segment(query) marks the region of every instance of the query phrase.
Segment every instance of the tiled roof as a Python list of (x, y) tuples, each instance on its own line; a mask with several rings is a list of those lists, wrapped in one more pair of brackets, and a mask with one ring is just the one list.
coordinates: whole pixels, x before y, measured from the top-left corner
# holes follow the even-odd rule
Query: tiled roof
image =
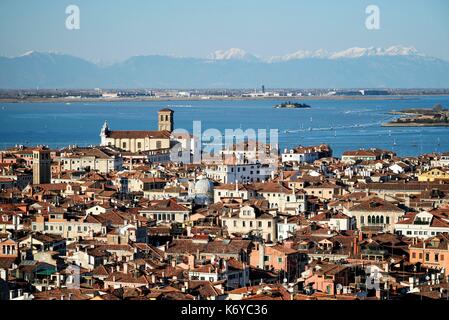
[(108, 137), (118, 139), (125, 139), (130, 138), (128, 139), (136, 138), (134, 139), (141, 138), (148, 138), (169, 139), (171, 135), (169, 131), (111, 131), (108, 133)]

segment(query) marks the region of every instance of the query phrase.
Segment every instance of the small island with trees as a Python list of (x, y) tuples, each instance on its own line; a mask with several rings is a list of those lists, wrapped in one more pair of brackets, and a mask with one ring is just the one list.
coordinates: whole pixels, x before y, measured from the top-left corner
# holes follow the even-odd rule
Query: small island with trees
[(440, 104), (436, 104), (433, 108), (419, 108), (405, 109), (398, 111), (393, 111), (389, 114), (401, 115), (401, 117), (386, 123), (382, 124), (382, 126), (389, 127), (398, 127), (413, 126), (417, 127), (422, 126), (449, 126), (449, 110), (445, 108)]
[(297, 103), (288, 101), (280, 104), (277, 104), (273, 107), (276, 108), (286, 108), (290, 109), (301, 108), (310, 108), (312, 107), (304, 103)]

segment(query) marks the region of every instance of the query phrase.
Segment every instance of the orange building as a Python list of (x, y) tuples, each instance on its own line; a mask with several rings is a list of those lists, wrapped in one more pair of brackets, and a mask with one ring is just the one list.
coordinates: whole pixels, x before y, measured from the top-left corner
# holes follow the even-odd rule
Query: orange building
[(251, 252), (250, 259), (250, 265), (267, 270), (283, 271), (287, 274), (281, 275), (289, 278), (293, 278), (298, 276), (300, 272), (301, 253), (299, 251), (292, 249), (288, 241), (282, 245), (278, 244), (274, 245), (266, 245), (257, 243)]
[(424, 266), (430, 268), (436, 268), (440, 269), (444, 268), (446, 278), (449, 274), (449, 233), (443, 233), (434, 237), (419, 241), (409, 246), (410, 263), (415, 264), (419, 262)]

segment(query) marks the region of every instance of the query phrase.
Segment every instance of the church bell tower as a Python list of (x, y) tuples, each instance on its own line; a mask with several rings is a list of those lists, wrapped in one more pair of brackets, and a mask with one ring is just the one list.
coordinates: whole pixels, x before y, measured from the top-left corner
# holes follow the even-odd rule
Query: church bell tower
[(174, 129), (174, 121), (173, 119), (174, 111), (170, 109), (163, 109), (158, 112), (158, 130), (161, 131), (167, 131), (172, 132)]

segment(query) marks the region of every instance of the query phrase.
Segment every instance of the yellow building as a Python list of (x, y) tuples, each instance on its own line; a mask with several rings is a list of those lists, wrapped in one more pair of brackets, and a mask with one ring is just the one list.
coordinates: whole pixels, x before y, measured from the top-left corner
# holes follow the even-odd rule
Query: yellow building
[(174, 126), (173, 121), (173, 111), (169, 109), (161, 109), (158, 114), (158, 131), (113, 131), (109, 129), (107, 122), (103, 125), (100, 135), (102, 146), (113, 146), (129, 152), (151, 151), (164, 149), (168, 149), (171, 147), (170, 142), (171, 132)]
[(436, 180), (449, 180), (449, 171), (438, 168), (434, 168), (430, 170), (422, 173), (418, 176), (418, 181), (423, 182), (432, 182)]

